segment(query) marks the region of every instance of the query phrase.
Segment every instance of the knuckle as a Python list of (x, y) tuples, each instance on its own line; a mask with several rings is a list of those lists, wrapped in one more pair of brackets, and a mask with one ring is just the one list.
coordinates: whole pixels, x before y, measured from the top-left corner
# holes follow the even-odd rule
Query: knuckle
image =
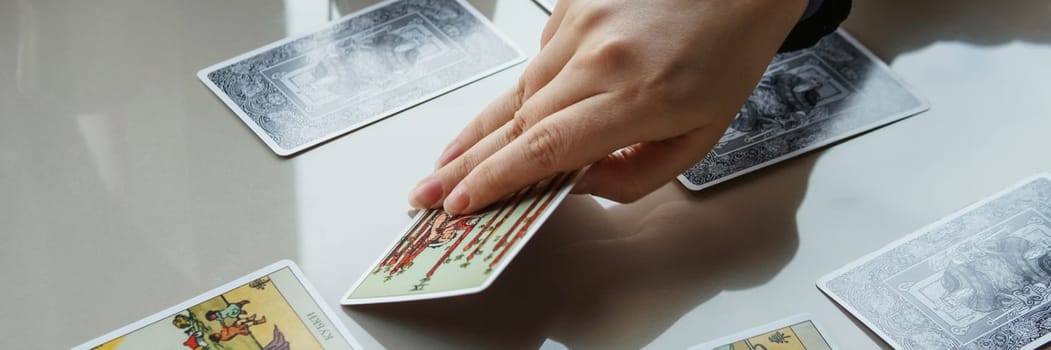
[(485, 137), (499, 129), (501, 125), (500, 121), (493, 118), (487, 118), (479, 122), (480, 123), (473, 132), (470, 139), (474, 142), (480, 141)]
[(479, 160), (477, 156), (470, 152), (468, 152), (461, 155), (460, 157), (453, 161), (448, 168), (450, 168), (448, 174), (447, 172), (445, 178), (452, 178), (461, 179), (471, 172), (476, 166)]
[(518, 80), (516, 84), (514, 96), (516, 102), (515, 107), (520, 107), (533, 95), (545, 85), (543, 74), (545, 68), (539, 65), (530, 65)]
[(465, 128), (461, 134), (457, 136), (456, 140), (463, 142), (470, 142), (472, 143), (482, 139), (485, 136), (490, 133), (498, 127), (491, 118), (476, 118), (469, 126)]
[(498, 171), (489, 166), (484, 166), (476, 169), (471, 175), (472, 187), (479, 189), (488, 189), (500, 187), (500, 181), (502, 177), (498, 175)]
[(528, 77), (527, 79), (527, 74), (523, 74), (515, 85), (513, 92), (510, 95), (510, 100), (511, 106), (513, 110), (517, 110), (521, 108), (521, 107), (530, 95), (530, 85)]
[(645, 118), (653, 130), (658, 130), (664, 137), (680, 134), (684, 131), (695, 127), (699, 121), (704, 119), (699, 117), (704, 105), (703, 99), (696, 86), (684, 82), (681, 77), (682, 73), (680, 68), (672, 67), (665, 67), (661, 72), (641, 78), (634, 84), (626, 84), (619, 89), (621, 96), (620, 100), (628, 102), (630, 106), (635, 106), (646, 113), (637, 113), (640, 118)]
[(507, 144), (522, 135), (529, 126), (528, 119), (527, 121), (523, 115), (520, 110), (515, 112), (513, 117), (507, 124), (507, 131), (504, 135), (505, 139), (503, 140), (503, 144)]
[(584, 54), (582, 59), (582, 63), (586, 68), (597, 69), (601, 71), (621, 71), (630, 68), (637, 53), (635, 48), (639, 47), (631, 39), (620, 36), (606, 38), (599, 44)]
[(649, 92), (653, 97), (658, 99), (661, 103), (666, 104), (680, 105), (686, 103), (696, 100), (696, 89), (685, 83), (681, 77), (686, 76), (685, 69), (682, 64), (673, 63), (666, 66), (661, 73), (655, 75), (645, 81), (645, 90)]
[(539, 128), (532, 129), (526, 140), (526, 158), (541, 169), (550, 170), (558, 170), (559, 161), (559, 157), (563, 154), (565, 142), (560, 133), (554, 129), (549, 127)]
[(712, 91), (697, 84), (697, 77), (707, 76), (703, 69), (699, 68), (699, 64), (682, 58), (677, 58), (665, 61), (650, 74), (648, 74), (640, 80), (651, 100), (670, 108), (680, 108), (687, 107), (692, 109), (699, 110), (698, 106), (707, 100), (705, 91)]
[[(637, 84), (623, 84), (615, 91), (618, 95), (618, 100), (626, 102), (629, 106), (644, 106), (651, 110), (649, 112), (656, 112), (656, 109), (663, 106), (659, 103), (653, 103), (653, 101), (648, 98), (653, 94), (645, 86)], [(641, 117), (648, 114), (657, 114), (655, 113), (643, 113), (639, 114), (635, 114)]]

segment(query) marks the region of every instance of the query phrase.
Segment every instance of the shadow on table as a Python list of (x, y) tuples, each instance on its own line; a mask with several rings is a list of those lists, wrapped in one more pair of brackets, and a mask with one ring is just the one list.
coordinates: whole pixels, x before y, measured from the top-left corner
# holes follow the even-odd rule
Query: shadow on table
[[(651, 342), (686, 313), (723, 290), (746, 289), (763, 284), (779, 272), (797, 251), (798, 237), (795, 217), (819, 151), (695, 195), (673, 182), (636, 203), (604, 209), (589, 197), (571, 196), (489, 290), (475, 295), (427, 301), (363, 306), (346, 309), (371, 335), (388, 348), (437, 348), (448, 339), (474, 346), (492, 348), (536, 348), (549, 337), (572, 348), (638, 348)], [(393, 322), (400, 327), (386, 327)]]
[[(948, 2), (933, 0), (853, 0), (852, 13), (842, 26), (883, 60), (891, 62), (903, 54), (918, 50), (939, 42), (960, 42), (982, 46), (1007, 44), (1012, 42), (1051, 43), (1051, 3), (1045, 0), (1024, 0), (1001, 2), (970, 0)], [(837, 308), (871, 339), (882, 348), (891, 348), (884, 341), (836, 303)]]
[[(453, 341), (471, 346), (503, 348), (536, 348), (548, 337), (573, 348), (638, 348), (651, 342), (686, 313), (722, 291), (748, 288), (762, 284), (778, 273), (797, 251), (799, 239), (794, 216), (803, 198), (811, 169), (821, 153), (812, 153), (694, 195), (672, 183), (636, 203), (605, 209), (586, 197), (569, 198), (490, 289), (475, 295), (419, 302), (361, 306), (346, 310), (376, 339), (389, 348), (427, 348), (454, 347)], [(890, 61), (905, 53), (942, 41), (961, 41), (981, 45), (994, 45), (1014, 41), (1051, 42), (1051, 21), (1046, 21), (1051, 10), (1046, 1), (1024, 0), (1002, 3), (967, 0), (947, 4), (930, 0), (855, 0), (854, 13), (844, 26), (883, 59)], [(875, 343), (885, 346), (878, 337), (856, 322)]]
[(920, 49), (935, 42), (956, 41), (982, 45), (995, 45), (1017, 41), (1051, 43), (1051, 5), (1045, 0), (1024, 0), (997, 2), (974, 0), (965, 0), (948, 2), (935, 0), (854, 0), (852, 14), (844, 24), (845, 28), (885, 61), (892, 61), (901, 54)]

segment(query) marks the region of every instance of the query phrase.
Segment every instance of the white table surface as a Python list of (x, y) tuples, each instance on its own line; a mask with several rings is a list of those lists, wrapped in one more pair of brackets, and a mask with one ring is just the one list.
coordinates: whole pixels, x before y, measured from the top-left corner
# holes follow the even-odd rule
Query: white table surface
[[(172, 305), (277, 260), (295, 259), (360, 342), (368, 348), (535, 348), (541, 346), (677, 349), (800, 312), (809, 312), (826, 325), (833, 340), (853, 350), (886, 347), (815, 288), (816, 278), (932, 221), (1034, 173), (1051, 170), (1051, 4), (1033, 0), (1010, 1), (858, 0), (847, 28), (901, 74), (933, 107), (925, 113), (695, 195), (672, 183), (637, 203), (605, 209), (588, 196), (570, 198), (492, 288), (478, 295), (434, 301), (352, 308), (339, 308), (337, 300), (410, 220), (405, 199), (412, 185), (429, 171), (442, 146), (490, 100), (516, 80), (522, 64), (287, 160), (275, 156), (193, 75), (201, 68), (278, 39), (319, 27), (328, 19), (324, 0), (120, 1), (77, 2), (0, 0), (0, 304), (0, 349), (67, 348)], [(526, 52), (535, 54), (546, 14), (528, 0), (471, 0)], [(360, 8), (372, 1), (340, 2), (342, 12)]]

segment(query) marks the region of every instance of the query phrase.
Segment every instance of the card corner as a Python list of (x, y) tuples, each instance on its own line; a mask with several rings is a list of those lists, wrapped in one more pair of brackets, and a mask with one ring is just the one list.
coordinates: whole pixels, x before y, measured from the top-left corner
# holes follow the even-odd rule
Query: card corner
[(210, 67), (208, 68), (203, 68), (199, 70), (195, 73), (196, 77), (203, 82), (207, 83), (211, 81), (209, 80), (207, 76), (210, 72), (211, 71)]
[(677, 177), (678, 182), (686, 189), (692, 192), (696, 192), (701, 190), (705, 188), (705, 186), (699, 186), (693, 183), (684, 176), (683, 177), (680, 173)]

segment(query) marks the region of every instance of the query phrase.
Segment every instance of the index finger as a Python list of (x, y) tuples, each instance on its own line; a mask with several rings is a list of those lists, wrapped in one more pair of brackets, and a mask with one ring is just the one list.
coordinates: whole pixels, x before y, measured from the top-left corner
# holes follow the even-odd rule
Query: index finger
[(482, 209), (510, 193), (557, 173), (581, 168), (603, 158), (614, 150), (631, 143), (632, 131), (619, 123), (594, 120), (597, 118), (606, 118), (615, 107), (611, 95), (599, 94), (572, 105), (544, 119), (479, 164), (458, 183), (445, 199), (443, 206), (446, 211), (453, 214), (469, 213)]

